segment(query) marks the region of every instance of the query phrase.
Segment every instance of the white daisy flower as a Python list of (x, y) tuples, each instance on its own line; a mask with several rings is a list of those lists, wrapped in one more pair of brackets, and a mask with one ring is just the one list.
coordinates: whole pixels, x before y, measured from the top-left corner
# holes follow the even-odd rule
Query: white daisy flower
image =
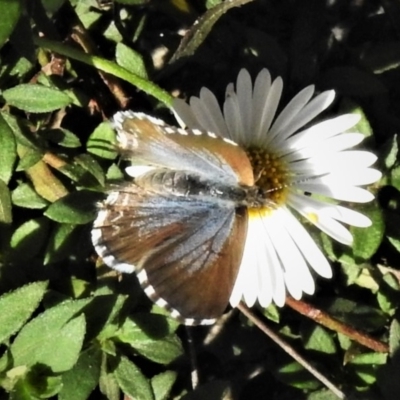
[(199, 97), (191, 97), (190, 105), (179, 99), (174, 100), (173, 109), (180, 124), (191, 129), (202, 129), (233, 141), (246, 150), (252, 165), (257, 186), (269, 191), (272, 206), (250, 209), (247, 237), (239, 273), (229, 302), (234, 307), (243, 299), (249, 307), (256, 302), (265, 307), (273, 302), (283, 307), (287, 292), (295, 299), (300, 299), (303, 293), (314, 294), (315, 285), (311, 270), (328, 279), (332, 276), (331, 266), (308, 232), (293, 214), (294, 210), (324, 232), (339, 242), (350, 246), (352, 242), (352, 235), (343, 224), (367, 228), (372, 222), (363, 214), (336, 204), (333, 200), (362, 203), (371, 201), (374, 197), (370, 192), (359, 186), (371, 184), (380, 179), (382, 173), (370, 167), (378, 158), (370, 152), (350, 149), (361, 142), (364, 137), (361, 133), (347, 133), (360, 119), (360, 115), (346, 114), (303, 128), (332, 103), (335, 95), (333, 90), (324, 92), (313, 98), (314, 86), (308, 86), (296, 95), (278, 116), (276, 112), (284, 85), (280, 76), (273, 81), (268, 70), (264, 69), (258, 75), (253, 86), (249, 72), (242, 69), (237, 77), (236, 92), (233, 83), (228, 85), (222, 111), (213, 93), (206, 88), (202, 88)]

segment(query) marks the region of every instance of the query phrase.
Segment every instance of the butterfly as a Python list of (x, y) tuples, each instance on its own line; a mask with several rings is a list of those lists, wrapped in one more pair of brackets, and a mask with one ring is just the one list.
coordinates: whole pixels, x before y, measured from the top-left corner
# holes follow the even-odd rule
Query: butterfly
[(252, 167), (246, 152), (234, 143), (204, 131), (175, 128), (158, 119), (139, 113), (125, 111), (115, 114), (113, 121), (117, 134), (119, 153), (135, 163), (126, 171), (135, 178), (112, 189), (103, 203), (99, 205), (99, 211), (92, 230), (92, 241), (98, 254), (108, 266), (122, 272), (135, 272), (147, 296), (157, 304), (168, 309), (171, 315), (187, 325), (210, 324), (225, 312), (240, 267), (247, 233), (248, 206), (264, 200), (255, 184)]

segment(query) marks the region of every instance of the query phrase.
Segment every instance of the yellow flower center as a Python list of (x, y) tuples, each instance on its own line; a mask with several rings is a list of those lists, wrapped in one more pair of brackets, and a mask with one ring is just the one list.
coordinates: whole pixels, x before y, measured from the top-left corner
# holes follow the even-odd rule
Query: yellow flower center
[(255, 184), (261, 191), (265, 203), (259, 207), (269, 209), (268, 204), (269, 202), (275, 206), (275, 207), (286, 203), (291, 174), (287, 165), (281, 158), (265, 149), (261, 149), (256, 147), (248, 147), (246, 152), (253, 169)]

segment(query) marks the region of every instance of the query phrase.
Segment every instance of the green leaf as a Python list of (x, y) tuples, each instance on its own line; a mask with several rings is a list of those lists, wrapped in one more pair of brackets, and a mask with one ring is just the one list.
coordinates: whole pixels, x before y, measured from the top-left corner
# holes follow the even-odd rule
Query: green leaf
[(183, 351), (181, 343), (176, 335), (172, 334), (167, 324), (168, 318), (153, 314), (149, 314), (141, 316), (136, 316), (137, 321), (127, 318), (124, 323), (116, 335), (120, 341), (128, 344), (143, 356), (155, 362), (163, 364), (168, 364), (183, 354)]
[(399, 349), (400, 345), (400, 324), (398, 320), (394, 319), (391, 324), (390, 327), (389, 337), (390, 355), (393, 357)]
[(31, 209), (41, 209), (45, 207), (49, 204), (45, 199), (38, 195), (34, 189), (27, 183), (20, 183), (14, 191), (12, 192), (11, 197), (13, 204), (20, 207)]
[(134, 399), (147, 400), (154, 400), (154, 396), (149, 382), (137, 366), (132, 362), (125, 357), (121, 357), (120, 361), (114, 373), (116, 379), (123, 393), (130, 397)]
[(219, 4), (205, 12), (192, 26), (192, 27), (184, 36), (177, 50), (169, 62), (172, 63), (183, 57), (187, 57), (193, 55), (197, 49), (203, 42), (206, 38), (219, 18), (232, 8), (242, 6), (254, 0), (230, 0)]
[(172, 387), (175, 382), (178, 374), (174, 371), (166, 371), (155, 376), (151, 380), (151, 385), (155, 396), (155, 400), (168, 400)]
[(389, 169), (395, 166), (396, 162), (397, 162), (398, 152), (398, 136), (399, 135), (395, 134), (389, 138), (383, 145), (380, 158), (383, 159), (384, 165)]
[(55, 13), (63, 4), (66, 0), (41, 0), (41, 2), (48, 13)]
[(12, 220), (12, 210), (11, 197), (10, 192), (7, 185), (0, 179), (0, 223), (11, 224)]
[(323, 353), (330, 354), (336, 354), (336, 348), (335, 343), (330, 332), (318, 325), (314, 326), (308, 326), (306, 330), (302, 332), (303, 341), (305, 349), (315, 350)]
[(12, 257), (18, 260), (26, 260), (31, 259), (39, 253), (43, 245), (47, 239), (49, 225), (49, 221), (45, 218), (41, 217), (41, 218), (29, 220), (16, 229), (12, 236), (10, 244), (12, 250)]
[(0, 314), (0, 343), (2, 343), (12, 335), (18, 331), (29, 318), (35, 309), (36, 309), (43, 297), (47, 287), (47, 282), (36, 282), (24, 286), (5, 294), (0, 297), (0, 308), (2, 311)]
[(35, 165), (40, 161), (41, 161), (43, 157), (43, 151), (35, 148), (26, 147), (22, 148), (23, 147), (19, 145), (18, 147), (18, 151), (20, 158), (19, 162), (16, 169), (19, 173), (19, 171), (24, 171), (30, 168)]
[(16, 383), (12, 387), (10, 399), (12, 398), (18, 400), (27, 398), (27, 400), (38, 399), (38, 400), (53, 397), (59, 392), (62, 387), (61, 376), (52, 376), (51, 372), (42, 366), (35, 366), (34, 368), (19, 377), (15, 377)]
[(89, 154), (81, 154), (75, 157), (75, 162), (86, 171), (91, 175), (99, 182), (101, 186), (104, 186), (105, 182), (105, 176), (103, 170), (97, 161)]
[(20, 0), (0, 0), (0, 9), (1, 13), (0, 24), (0, 48), (2, 47), (9, 37), (13, 31), (18, 21), (21, 14), (22, 9), (22, 5)]
[(85, 299), (65, 302), (47, 310), (24, 326), (11, 346), (11, 352), (16, 366), (23, 365), (31, 366), (37, 363), (43, 364), (52, 369), (53, 372), (62, 372), (71, 369), (77, 361), (85, 333), (85, 320), (84, 315), (77, 316), (92, 299)]
[(81, 191), (73, 192), (51, 204), (44, 214), (49, 218), (59, 223), (76, 224), (85, 224), (93, 221), (96, 215), (96, 202), (100, 200), (100, 197), (98, 193), (83, 190)]
[(76, 230), (76, 225), (68, 224), (58, 224), (55, 228), (48, 239), (47, 247), (45, 251), (45, 255), (44, 262), (45, 265), (56, 262), (68, 257), (68, 255), (73, 254), (73, 248), (76, 247), (77, 239), (73, 234)]
[(68, 106), (72, 101), (68, 95), (57, 89), (35, 84), (22, 84), (6, 90), (2, 93), (4, 98), (8, 104), (24, 111), (35, 113), (42, 113), (49, 112)]
[(117, 154), (116, 147), (116, 135), (109, 122), (103, 122), (96, 128), (90, 136), (87, 143), (87, 151), (99, 157), (112, 160), (116, 158)]
[[(13, 169), (17, 156), (15, 138), (12, 130), (5, 120), (1, 114), (0, 115), (0, 174), (0, 179), (4, 181), (7, 185), (12, 175)], [(0, 17), (0, 21), (2, 20)]]
[(368, 228), (361, 228), (351, 227), (350, 230), (354, 238), (352, 247), (353, 255), (363, 260), (369, 260), (375, 253), (382, 241), (385, 229), (384, 219), (381, 211), (377, 204), (375, 202), (360, 206), (356, 209), (370, 218), (372, 222), (372, 226)]
[(50, 140), (52, 142), (64, 147), (71, 148), (76, 148), (81, 146), (81, 143), (79, 139), (75, 134), (68, 130), (63, 128), (55, 129), (48, 130), (41, 132), (41, 136), (46, 139)]
[(78, 361), (72, 369), (63, 374), (62, 378), (63, 386), (59, 396), (59, 400), (86, 400), (97, 385), (99, 381), (101, 360), (101, 353), (99, 349), (94, 347), (93, 346), (80, 354)]
[(307, 400), (337, 400), (339, 399), (336, 394), (334, 394), (331, 390), (327, 389), (323, 389), (312, 393), (307, 396)]
[(386, 363), (387, 359), (387, 354), (369, 352), (371, 353), (368, 353), (358, 354), (351, 358), (352, 359), (348, 362), (354, 365), (382, 365)]
[(107, 354), (103, 353), (102, 358), (100, 374), (99, 387), (100, 390), (105, 396), (108, 400), (120, 400), (120, 391), (117, 380), (114, 373), (108, 371), (107, 366), (107, 362), (108, 358)]
[(135, 74), (145, 79), (149, 78), (148, 77), (147, 72), (144, 64), (142, 56), (137, 52), (122, 43), (118, 43), (116, 47), (116, 60), (118, 64), (122, 67)]

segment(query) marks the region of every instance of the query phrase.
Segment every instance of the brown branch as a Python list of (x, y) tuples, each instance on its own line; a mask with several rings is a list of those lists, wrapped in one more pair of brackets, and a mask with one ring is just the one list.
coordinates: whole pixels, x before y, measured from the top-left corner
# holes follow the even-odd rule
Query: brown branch
[(342, 333), (358, 343), (376, 352), (389, 353), (389, 347), (387, 344), (373, 338), (365, 333), (361, 332), (350, 326), (345, 324), (334, 318), (325, 312), (303, 301), (297, 301), (290, 297), (287, 297), (286, 304), (287, 305), (299, 313), (311, 319), (319, 324), (339, 333)]

